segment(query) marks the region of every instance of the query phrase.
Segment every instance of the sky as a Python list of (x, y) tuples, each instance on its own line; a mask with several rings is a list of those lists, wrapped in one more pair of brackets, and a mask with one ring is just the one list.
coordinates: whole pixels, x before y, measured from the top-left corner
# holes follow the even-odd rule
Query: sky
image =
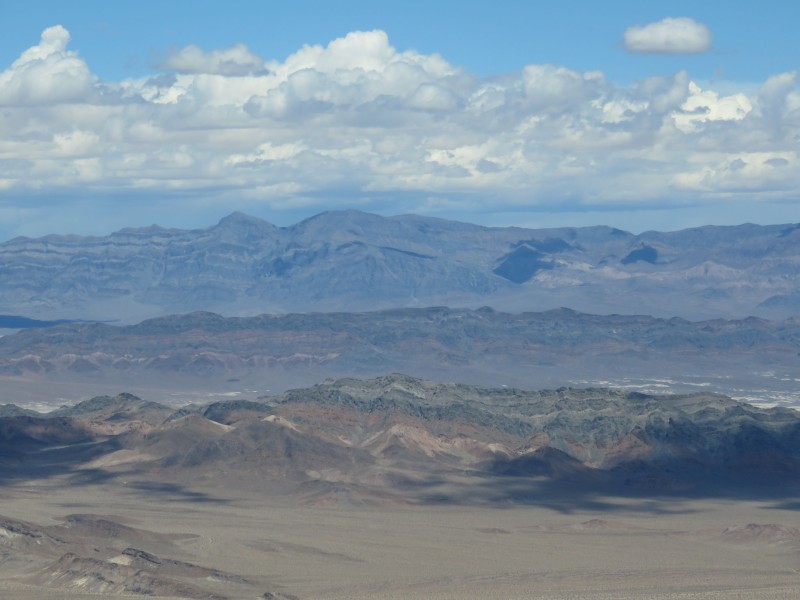
[(236, 209), (284, 226), (326, 210), (357, 209), (385, 215), (412, 213), (497, 226), (559, 227), (605, 224), (636, 232), (718, 224), (800, 222), (800, 35), (800, 2), (767, 0), (757, 3), (704, 2), (484, 1), (204, 1), (32, 1), (6, 6), (0, 25), (0, 239), (58, 233), (100, 235), (129, 226), (207, 227)]

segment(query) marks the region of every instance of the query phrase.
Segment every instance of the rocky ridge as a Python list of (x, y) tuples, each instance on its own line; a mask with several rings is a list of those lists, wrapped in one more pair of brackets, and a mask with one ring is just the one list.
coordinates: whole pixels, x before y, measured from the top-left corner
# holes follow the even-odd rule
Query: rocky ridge
[[(26, 564), (21, 574), (5, 575), (7, 580), (44, 588), (54, 588), (65, 594), (84, 594), (102, 597), (122, 595), (132, 596), (182, 598), (201, 600), (228, 600), (234, 598), (253, 598), (262, 584), (237, 575), (171, 558), (163, 554), (181, 553), (178, 541), (195, 535), (158, 533), (123, 525), (113, 516), (81, 514), (67, 515), (58, 525), (41, 525), (0, 516), (0, 573), (14, 570), (13, 565)], [(266, 592), (262, 597), (290, 599), (279, 593)], [(146, 546), (150, 551), (143, 550), (139, 546)]]
[[(653, 395), (610, 389), (561, 389), (534, 392), (431, 382), (396, 374), (369, 380), (342, 379), (249, 401), (234, 400), (187, 407), (178, 411), (128, 395), (91, 399), (52, 416), (0, 418), (0, 445), (17, 447), (17, 455), (0, 463), (0, 470), (7, 479), (46, 470), (56, 460), (75, 478), (123, 477), (128, 481), (171, 481), (194, 486), (223, 481), (239, 486), (274, 486), (307, 502), (327, 502), (332, 496), (368, 502), (534, 502), (541, 490), (567, 485), (577, 490), (623, 494), (748, 494), (795, 493), (792, 482), (800, 475), (800, 413), (786, 408), (759, 409), (717, 394)], [(462, 481), (460, 494), (442, 483), (450, 478)], [(59, 448), (42, 455), (42, 447)], [(151, 419), (140, 418), (145, 408)]]

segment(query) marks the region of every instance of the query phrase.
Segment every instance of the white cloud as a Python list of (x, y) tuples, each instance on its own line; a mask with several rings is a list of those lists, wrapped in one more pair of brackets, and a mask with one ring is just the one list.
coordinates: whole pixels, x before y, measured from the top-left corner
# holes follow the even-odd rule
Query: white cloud
[(440, 85), (426, 82), (420, 85), (410, 96), (408, 100), (408, 107), (424, 110), (445, 111), (451, 111), (457, 109), (460, 104), (459, 98), (451, 91)]
[(657, 22), (629, 27), (624, 33), (624, 46), (628, 52), (650, 54), (694, 54), (707, 52), (711, 49), (712, 39), (711, 33), (705, 25), (687, 17), (667, 18)]
[(588, 96), (597, 95), (602, 89), (604, 82), (602, 73), (596, 71), (581, 73), (566, 68), (550, 65), (527, 65), (522, 72), (522, 77), (525, 96), (532, 107), (538, 110), (555, 111), (565, 111), (576, 102), (580, 103)]
[(208, 52), (183, 50), (173, 55), (172, 72), (141, 79), (99, 82), (76, 52), (68, 50), (69, 34), (62, 26), (46, 30), (41, 41), (0, 74), (0, 183), (6, 197), (22, 198), (43, 191), (54, 198), (97, 193), (112, 197), (136, 190), (149, 196), (195, 197), (205, 205), (246, 201), (280, 209), (321, 210), (338, 207), (343, 198), (366, 209), (396, 198), (396, 213), (459, 206), (465, 211), (479, 210), (486, 195), (509, 212), (560, 205), (657, 207), (670, 203), (730, 198), (790, 201), (800, 197), (800, 98), (796, 73), (775, 74), (755, 90), (725, 82), (723, 92), (712, 84), (694, 82), (686, 72), (648, 78), (632, 86), (615, 84), (598, 71), (581, 72), (555, 65), (529, 65), (518, 72), (484, 79), (449, 64), (444, 57), (394, 49), (384, 31), (354, 32), (325, 46), (305, 46), (283, 61), (262, 61), (243, 46)]
[(66, 47), (70, 39), (70, 33), (63, 27), (59, 25), (46, 29), (42, 34), (39, 44), (28, 49), (7, 69), (0, 74), (0, 105), (29, 104), (43, 104), (79, 100), (85, 98), (90, 89), (92, 78), (87, 65), (75, 52), (67, 51)]
[[(798, 72), (788, 72), (771, 76), (761, 87), (758, 97), (759, 113), (764, 121), (765, 127), (776, 137), (782, 137), (796, 146), (800, 140), (797, 136), (796, 127), (800, 119), (800, 94), (797, 88)], [(787, 121), (793, 124), (794, 128), (785, 127)]]
[(197, 46), (190, 45), (170, 55), (159, 67), (165, 70), (181, 73), (201, 73), (231, 76), (238, 76), (251, 74), (263, 68), (264, 60), (252, 52), (243, 44), (237, 44), (229, 48), (205, 52)]
[(637, 93), (641, 96), (648, 99), (648, 108), (657, 114), (662, 115), (671, 111), (682, 105), (689, 95), (690, 91), (690, 81), (688, 75), (684, 70), (670, 77), (660, 76), (651, 77), (643, 81), (638, 87)]
[(693, 81), (689, 86), (689, 95), (678, 111), (673, 115), (678, 128), (685, 132), (695, 131), (701, 128), (704, 123), (711, 121), (739, 121), (745, 118), (752, 110), (752, 104), (749, 98), (743, 93), (737, 93), (722, 97), (716, 92), (712, 90), (703, 90)]
[(692, 170), (677, 174), (674, 180), (675, 186), (693, 189), (703, 188), (710, 193), (724, 196), (739, 195), (748, 192), (764, 193), (785, 188), (787, 184), (798, 185), (798, 156), (790, 152), (780, 157), (769, 153), (741, 153), (721, 157), (716, 163), (707, 163)]

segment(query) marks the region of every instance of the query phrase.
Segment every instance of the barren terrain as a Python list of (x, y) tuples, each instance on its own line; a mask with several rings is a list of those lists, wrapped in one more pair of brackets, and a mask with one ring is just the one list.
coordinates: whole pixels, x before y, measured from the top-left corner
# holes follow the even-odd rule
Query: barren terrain
[[(601, 599), (666, 598), (795, 598), (800, 592), (800, 537), (796, 510), (766, 502), (734, 502), (725, 500), (616, 502), (613, 510), (585, 508), (567, 512), (539, 507), (480, 508), (466, 507), (300, 507), (257, 494), (231, 494), (229, 490), (206, 488), (193, 500), (179, 494), (128, 489), (124, 485), (62, 486), (52, 482), (28, 482), (3, 490), (2, 507), (6, 516), (46, 525), (60, 523), (69, 513), (95, 514), (139, 528), (177, 535), (169, 558), (239, 575), (252, 586), (232, 585), (233, 597), (260, 597), (265, 591), (305, 598), (586, 598)], [(98, 598), (77, 585), (51, 590), (35, 584), (12, 559), (1, 564), (0, 596), (10, 599)], [(158, 542), (139, 540), (147, 551), (161, 550)], [(5, 536), (0, 542), (3, 554), (9, 550)]]
[(800, 594), (800, 536), (797, 433), (800, 414), (787, 408), (759, 409), (713, 394), (651, 396), (608, 389), (531, 391), (430, 383), (398, 374), (367, 381), (344, 379), (268, 397), (174, 407), (124, 394), (98, 397), (42, 416), (5, 404), (0, 427), (0, 596), (11, 600), (116, 597), (193, 598), (211, 600), (247, 598), (524, 598), (561, 599), (795, 598)]

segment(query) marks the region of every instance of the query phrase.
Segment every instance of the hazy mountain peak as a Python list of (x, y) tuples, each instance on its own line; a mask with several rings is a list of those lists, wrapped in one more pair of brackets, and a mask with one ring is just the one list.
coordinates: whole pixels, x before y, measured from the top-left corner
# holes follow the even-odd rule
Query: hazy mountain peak
[(278, 229), (274, 225), (263, 219), (238, 211), (234, 211), (221, 219), (212, 229), (219, 230), (231, 230), (272, 231)]
[(331, 232), (346, 229), (353, 230), (368, 226), (386, 227), (388, 219), (379, 215), (354, 209), (333, 211), (325, 211), (300, 222), (289, 228), (294, 232)]

